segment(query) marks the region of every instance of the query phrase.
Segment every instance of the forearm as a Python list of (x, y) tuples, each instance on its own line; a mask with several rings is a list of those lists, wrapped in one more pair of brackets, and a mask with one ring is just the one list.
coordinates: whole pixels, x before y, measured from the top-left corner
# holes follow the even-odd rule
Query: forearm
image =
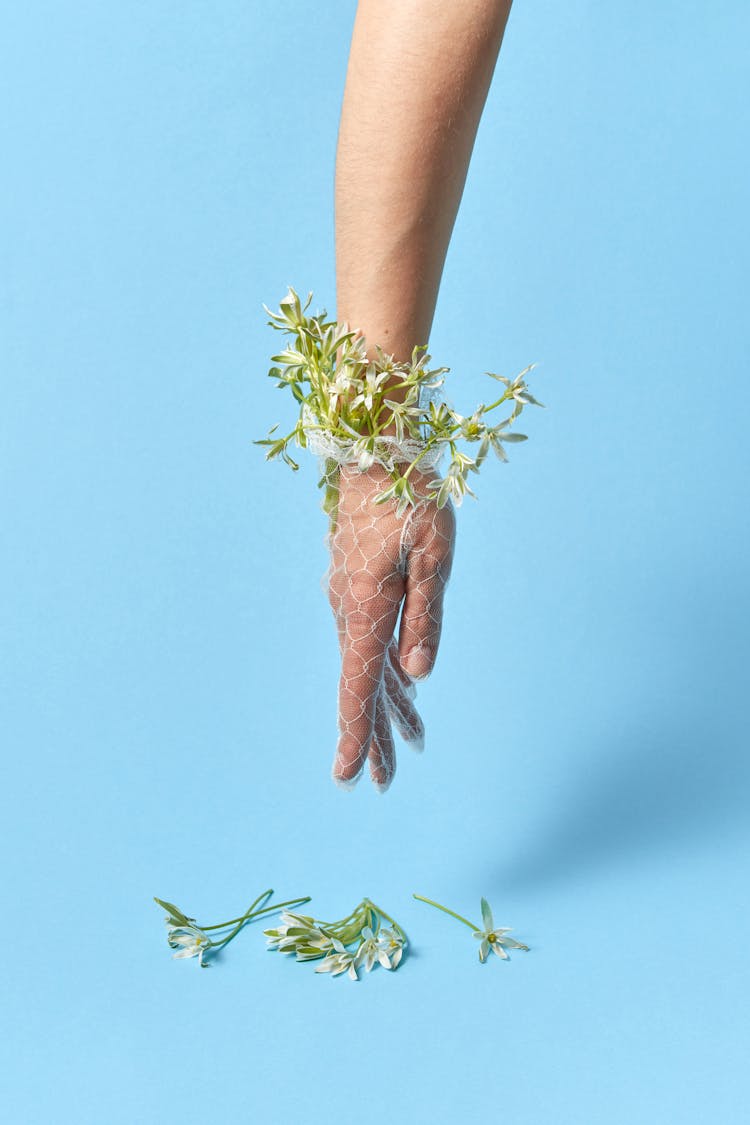
[(399, 361), (410, 358), (414, 345), (428, 343), (444, 262), (464, 186), (478, 126), (497, 59), (512, 0), (359, 0), (353, 33), (337, 147), (335, 191), (337, 319), (366, 335), (371, 355), (376, 342)]

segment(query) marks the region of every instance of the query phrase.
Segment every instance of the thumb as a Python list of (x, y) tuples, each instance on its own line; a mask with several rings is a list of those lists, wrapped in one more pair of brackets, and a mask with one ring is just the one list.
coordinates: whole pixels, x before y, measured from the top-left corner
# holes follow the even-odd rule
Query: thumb
[(444, 595), (452, 567), (454, 514), (446, 508), (438, 510), (431, 507), (427, 512), (427, 522), (415, 546), (410, 550), (407, 562), (406, 591), (399, 632), (399, 658), (402, 668), (414, 679), (425, 679), (432, 671), (436, 660), (442, 627)]
[(434, 578), (423, 583), (409, 578), (399, 634), (399, 660), (404, 669), (414, 680), (426, 679), (432, 671), (436, 660), (442, 627), (442, 617), (444, 585)]

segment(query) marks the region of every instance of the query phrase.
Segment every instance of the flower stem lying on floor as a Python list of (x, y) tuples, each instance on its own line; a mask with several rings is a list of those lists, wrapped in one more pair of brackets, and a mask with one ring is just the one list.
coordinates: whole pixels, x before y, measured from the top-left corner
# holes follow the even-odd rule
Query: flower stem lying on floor
[[(295, 954), (297, 962), (322, 959), (315, 972), (330, 972), (333, 977), (347, 972), (350, 979), (358, 980), (358, 970), (362, 964), (369, 973), (377, 961), (384, 969), (395, 970), (400, 963), (407, 943), (406, 934), (393, 918), (369, 899), (365, 897), (351, 914), (338, 921), (328, 923), (290, 911), (285, 911), (281, 917), (281, 925), (264, 931), (268, 939), (269, 950)], [(391, 924), (388, 929), (382, 925), (383, 919)]]
[[(280, 903), (260, 906), (273, 894), (273, 889), (268, 889), (258, 896), (242, 915), (222, 923), (199, 926), (194, 918), (186, 916), (177, 906), (155, 897), (154, 901), (167, 912), (165, 919), (168, 931), (167, 940), (170, 947), (176, 951), (173, 958), (191, 958), (197, 956), (201, 967), (208, 967), (209, 962), (206, 958), (228, 944), (248, 922), (257, 917), (290, 906), (298, 906), (310, 901), (310, 896), (300, 897)], [(222, 935), (225, 930), (230, 931)]]
[(529, 951), (528, 946), (506, 936), (511, 927), (495, 927), (491, 909), (486, 899), (481, 897), (481, 908), (484, 930), (454, 911), (424, 896), (414, 893), (413, 897), (434, 907), (457, 919), (471, 929), (474, 937), (480, 940), (479, 957), (481, 963), (485, 961), (491, 948), (498, 955), (505, 959), (510, 959), (504, 947), (510, 947)]

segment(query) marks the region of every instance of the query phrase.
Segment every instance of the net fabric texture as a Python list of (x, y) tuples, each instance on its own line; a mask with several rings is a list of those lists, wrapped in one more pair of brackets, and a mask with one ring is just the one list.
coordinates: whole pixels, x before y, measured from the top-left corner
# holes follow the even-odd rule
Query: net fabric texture
[(402, 472), (413, 453), (394, 441), (380, 458), (363, 470), (357, 462), (335, 460), (331, 446), (317, 447), (326, 484), (337, 493), (337, 504), (325, 539), (330, 563), (321, 581), (335, 618), (341, 657), (341, 673), (338, 697), (338, 742), (332, 770), (333, 780), (343, 788), (353, 788), (368, 763), (371, 780), (382, 793), (392, 782), (396, 768), (394, 729), (413, 750), (423, 749), (424, 727), (415, 705), (416, 681), (428, 677), (435, 663), (442, 626), (443, 599), (450, 576), (454, 553), (456, 519), (452, 502), (438, 509), (433, 493), (427, 492), (427, 484), (440, 478), (433, 465), (422, 463), (409, 474), (417, 502), (399, 514), (395, 498), (378, 505), (375, 500), (390, 483), (390, 457), (397, 458)]

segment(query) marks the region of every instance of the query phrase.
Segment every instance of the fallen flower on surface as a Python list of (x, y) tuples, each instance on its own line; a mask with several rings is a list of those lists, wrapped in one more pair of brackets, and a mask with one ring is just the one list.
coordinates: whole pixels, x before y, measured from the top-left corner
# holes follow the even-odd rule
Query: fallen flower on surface
[(198, 957), (201, 968), (208, 967), (209, 962), (206, 958), (228, 944), (252, 918), (289, 906), (301, 905), (311, 900), (308, 895), (281, 903), (261, 906), (274, 892), (269, 888), (256, 898), (243, 915), (223, 923), (213, 925), (199, 926), (194, 918), (188, 917), (177, 906), (155, 897), (154, 901), (166, 911), (167, 939), (170, 948), (177, 950), (173, 955), (174, 959)]
[[(399, 966), (407, 942), (405, 933), (394, 919), (369, 899), (365, 897), (351, 914), (338, 921), (327, 923), (286, 910), (281, 917), (279, 926), (265, 930), (269, 950), (295, 954), (296, 961), (321, 960), (315, 971), (336, 976), (346, 973), (351, 980), (358, 980), (358, 969), (363, 966), (369, 973), (377, 961), (384, 969), (393, 970)], [(383, 919), (391, 924), (391, 928), (382, 927)]]
[(480, 961), (485, 961), (491, 949), (504, 959), (509, 959), (509, 955), (505, 951), (503, 945), (528, 951), (530, 947), (506, 936), (509, 931), (510, 927), (495, 928), (491, 909), (486, 899), (481, 898), (481, 909), (485, 930), (475, 930), (473, 936), (481, 941), (479, 952)]
[(168, 922), (168, 931), (167, 940), (170, 947), (179, 951), (172, 954), (175, 959), (198, 956), (201, 967), (206, 967), (204, 956), (212, 944), (207, 934), (195, 925), (189, 924), (178, 927), (173, 926)]
[[(397, 969), (402, 957), (405, 943), (400, 933), (391, 929), (383, 929), (380, 933), (378, 944), (378, 960), (385, 968)], [(384, 958), (389, 962), (386, 966)]]
[(315, 968), (315, 972), (330, 972), (333, 977), (346, 971), (351, 979), (357, 980), (357, 962), (358, 954), (346, 949), (342, 942), (337, 939), (332, 939), (332, 945), (333, 951), (327, 954), (322, 963)]
[(492, 911), (486, 899), (482, 897), (480, 902), (484, 929), (474, 924), (464, 917), (444, 906), (424, 896), (414, 893), (414, 898), (437, 908), (460, 921), (471, 929), (474, 937), (480, 940), (479, 957), (481, 963), (485, 961), (491, 949), (503, 959), (510, 960), (509, 956), (504, 947), (517, 948), (528, 952), (530, 947), (507, 936), (510, 927), (495, 928)]

